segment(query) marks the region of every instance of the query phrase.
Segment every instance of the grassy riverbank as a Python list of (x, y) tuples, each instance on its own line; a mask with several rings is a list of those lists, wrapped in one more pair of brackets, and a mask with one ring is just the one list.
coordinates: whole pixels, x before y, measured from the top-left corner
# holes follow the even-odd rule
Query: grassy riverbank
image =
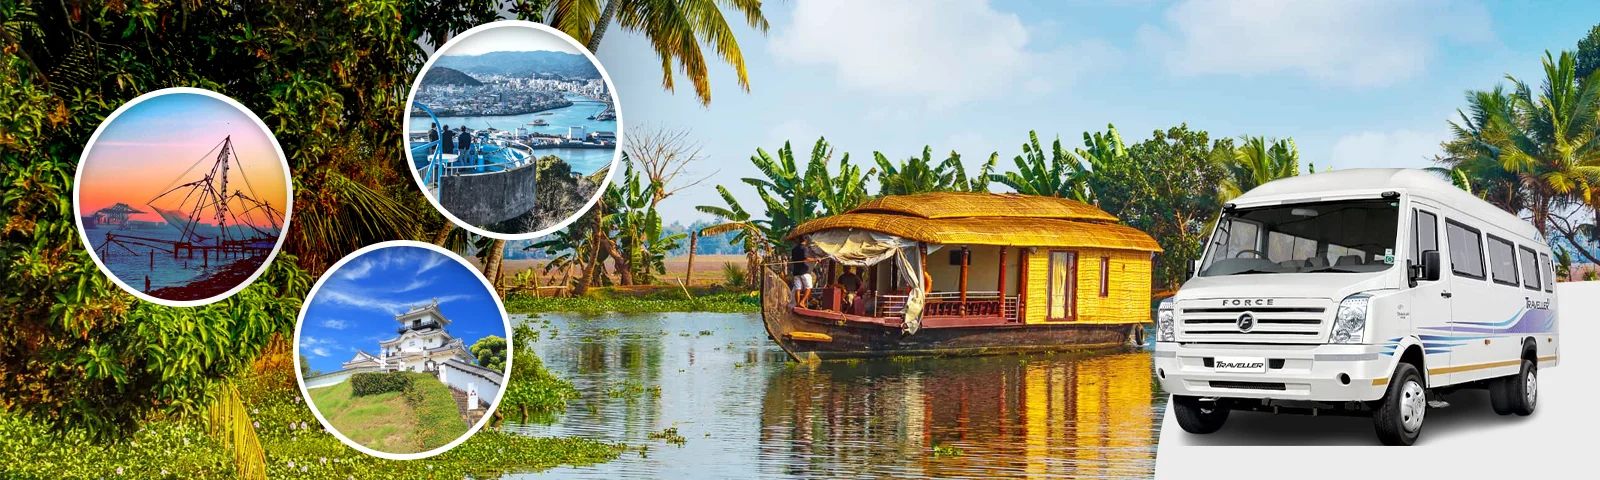
[(677, 286), (661, 287), (598, 288), (581, 297), (545, 297), (521, 294), (514, 294), (505, 299), (505, 306), (510, 313), (572, 312), (593, 314), (611, 313), (713, 312), (718, 313), (758, 313), (760, 309), (760, 295), (755, 292), (712, 291), (708, 289), (691, 290), (689, 297)]
[[(369, 456), (349, 447), (323, 429), (301, 398), (292, 373), (280, 371), (252, 374), (236, 382), (264, 454), (268, 478), (338, 479), (357, 478), (413, 479), (464, 478), (496, 478), (506, 473), (535, 472), (562, 465), (585, 465), (610, 461), (626, 450), (624, 445), (585, 439), (526, 437), (485, 428), (448, 452), (424, 460), (391, 461)], [(200, 418), (152, 418), (134, 435), (114, 441), (97, 441), (78, 431), (52, 431), (42, 423), (16, 414), (0, 412), (0, 479), (119, 478), (236, 478), (233, 456), (208, 434)], [(537, 376), (524, 390), (572, 388), (546, 372), (535, 362), (528, 362), (531, 368), (512, 373), (512, 389)], [(548, 410), (565, 407), (565, 394), (544, 405)]]

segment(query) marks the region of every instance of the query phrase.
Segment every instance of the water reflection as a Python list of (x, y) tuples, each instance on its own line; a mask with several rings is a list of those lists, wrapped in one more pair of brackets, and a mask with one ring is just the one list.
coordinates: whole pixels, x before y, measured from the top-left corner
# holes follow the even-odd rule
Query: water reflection
[[(555, 424), (520, 426), (517, 430), (539, 435), (578, 435), (649, 447), (600, 466), (553, 469), (542, 476), (585, 478), (761, 478), (866, 476), (905, 478), (956, 477), (1151, 477), (1163, 399), (1152, 383), (1149, 356), (1139, 353), (1086, 357), (1066, 354), (888, 361), (834, 362), (812, 366), (786, 362), (781, 351), (767, 342), (758, 318), (746, 315), (668, 315), (632, 317), (544, 317), (561, 335), (538, 341), (537, 350), (552, 370), (573, 380), (583, 394)], [(671, 426), (688, 441), (680, 447), (647, 437)], [(660, 394), (626, 395), (630, 386), (660, 386)]]

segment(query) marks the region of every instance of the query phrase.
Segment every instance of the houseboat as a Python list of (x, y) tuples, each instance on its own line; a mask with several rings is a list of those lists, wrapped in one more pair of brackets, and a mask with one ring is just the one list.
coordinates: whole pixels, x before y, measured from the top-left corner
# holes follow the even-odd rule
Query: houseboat
[(1095, 206), (1069, 199), (1012, 194), (942, 192), (877, 198), (846, 213), (802, 223), (785, 240), (791, 243), (805, 241), (815, 287), (801, 300), (791, 286), (791, 262), (773, 262), (763, 269), (763, 316), (769, 335), (792, 357), (800, 361), (909, 355), (971, 355), (1078, 349), (1119, 348), (1139, 340), (1151, 316), (1152, 259), (1161, 249), (1154, 239)]

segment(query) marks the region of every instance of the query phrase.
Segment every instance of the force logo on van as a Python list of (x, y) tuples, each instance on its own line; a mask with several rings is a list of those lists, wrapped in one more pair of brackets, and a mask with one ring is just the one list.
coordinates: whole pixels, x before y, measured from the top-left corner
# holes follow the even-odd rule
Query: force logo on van
[(1272, 306), (1274, 299), (1221, 299), (1222, 306)]

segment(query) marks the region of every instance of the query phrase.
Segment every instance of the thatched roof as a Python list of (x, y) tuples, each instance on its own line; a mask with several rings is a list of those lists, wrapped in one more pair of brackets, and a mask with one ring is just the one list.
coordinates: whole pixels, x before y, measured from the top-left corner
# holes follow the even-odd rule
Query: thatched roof
[(1158, 252), (1163, 250), (1154, 239), (1139, 230), (1115, 223), (1118, 219), (1093, 206), (1067, 199), (1011, 194), (932, 193), (919, 195), (886, 197), (871, 201), (847, 213), (813, 220), (797, 227), (787, 238), (791, 239), (824, 230), (837, 229), (859, 229), (881, 232), (921, 242), (946, 245), (997, 245), (1027, 247), (1100, 248)]
[(906, 215), (930, 219), (974, 217), (1048, 218), (1070, 220), (1118, 222), (1116, 217), (1092, 205), (1064, 198), (1004, 193), (1000, 194), (986, 193), (936, 192), (913, 195), (887, 196), (872, 200), (854, 209), (850, 213), (886, 213)]

